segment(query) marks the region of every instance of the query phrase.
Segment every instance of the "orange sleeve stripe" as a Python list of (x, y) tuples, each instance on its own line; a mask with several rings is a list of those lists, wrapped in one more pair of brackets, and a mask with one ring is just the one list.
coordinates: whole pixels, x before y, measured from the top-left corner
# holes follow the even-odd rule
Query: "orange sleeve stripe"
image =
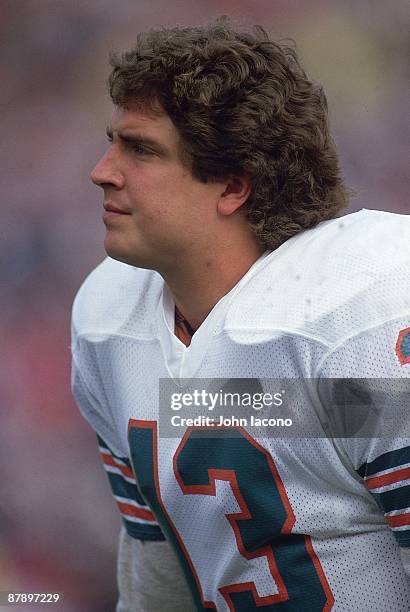
[(132, 469), (116, 462), (114, 458), (106, 454), (101, 453), (102, 460), (104, 464), (105, 465), (115, 467), (120, 470), (123, 475), (128, 477), (131, 478), (135, 478)]
[(387, 474), (380, 476), (371, 477), (365, 480), (367, 488), (372, 489), (381, 487), (408, 479), (410, 478), (410, 468), (403, 468)]
[(136, 507), (130, 504), (127, 504), (123, 502), (117, 502), (117, 506), (122, 514), (150, 521), (156, 521), (151, 511)]
[(386, 517), (388, 525), (391, 527), (395, 527), (408, 526), (410, 527), (410, 513), (406, 513), (400, 515), (388, 516)]

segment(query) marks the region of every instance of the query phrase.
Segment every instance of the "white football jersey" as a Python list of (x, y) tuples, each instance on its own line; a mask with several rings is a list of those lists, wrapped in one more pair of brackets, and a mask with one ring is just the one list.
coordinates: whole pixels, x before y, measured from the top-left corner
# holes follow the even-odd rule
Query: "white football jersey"
[[(159, 273), (135, 268), (108, 258), (86, 279), (76, 298), (72, 319), (73, 391), (81, 411), (99, 437), (102, 456), (128, 534), (139, 539), (168, 539), (175, 549), (199, 610), (368, 611), (390, 612), (410, 610), (409, 584), (400, 559), (400, 548), (410, 548), (410, 457), (408, 411), (410, 360), (410, 217), (364, 210), (302, 232), (259, 259), (232, 290), (218, 302), (186, 347), (174, 334), (174, 303)], [(207, 423), (178, 425), (173, 430), (162, 428), (169, 416), (160, 401), (163, 378), (183, 393), (186, 379), (219, 381), (257, 380), (256, 389), (266, 391), (279, 379), (300, 386), (289, 407), (298, 428), (277, 431), (271, 423), (250, 424), (250, 417), (218, 427)], [(352, 380), (353, 401), (341, 405), (338, 380)], [(369, 433), (361, 411), (364, 405), (377, 412)], [(270, 413), (264, 410), (253, 414), (257, 418)]]

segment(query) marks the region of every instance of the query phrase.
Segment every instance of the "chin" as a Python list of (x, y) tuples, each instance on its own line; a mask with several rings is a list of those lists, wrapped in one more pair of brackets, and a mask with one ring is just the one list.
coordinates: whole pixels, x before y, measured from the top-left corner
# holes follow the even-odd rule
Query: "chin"
[(128, 248), (124, 245), (119, 244), (117, 240), (112, 240), (110, 236), (107, 235), (104, 242), (104, 247), (107, 254), (110, 258), (135, 267), (149, 269), (154, 269), (150, 262), (129, 247)]
[(104, 243), (104, 248), (108, 256), (115, 260), (125, 263), (130, 264), (130, 256), (129, 249), (127, 249), (125, 245), (121, 245), (119, 241), (115, 239), (107, 233)]

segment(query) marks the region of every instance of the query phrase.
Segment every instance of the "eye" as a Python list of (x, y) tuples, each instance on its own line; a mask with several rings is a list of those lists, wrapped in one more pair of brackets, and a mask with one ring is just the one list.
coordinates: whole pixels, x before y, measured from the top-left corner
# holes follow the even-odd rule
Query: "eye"
[(143, 145), (138, 143), (137, 143), (135, 144), (130, 145), (130, 147), (136, 154), (141, 155), (149, 155), (153, 153)]

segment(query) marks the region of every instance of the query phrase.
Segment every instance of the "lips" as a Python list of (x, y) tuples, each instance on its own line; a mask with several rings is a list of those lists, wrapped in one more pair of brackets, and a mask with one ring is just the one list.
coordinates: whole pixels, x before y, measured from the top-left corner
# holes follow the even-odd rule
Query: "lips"
[(110, 203), (107, 203), (103, 205), (106, 212), (118, 214), (127, 215), (132, 214)]

